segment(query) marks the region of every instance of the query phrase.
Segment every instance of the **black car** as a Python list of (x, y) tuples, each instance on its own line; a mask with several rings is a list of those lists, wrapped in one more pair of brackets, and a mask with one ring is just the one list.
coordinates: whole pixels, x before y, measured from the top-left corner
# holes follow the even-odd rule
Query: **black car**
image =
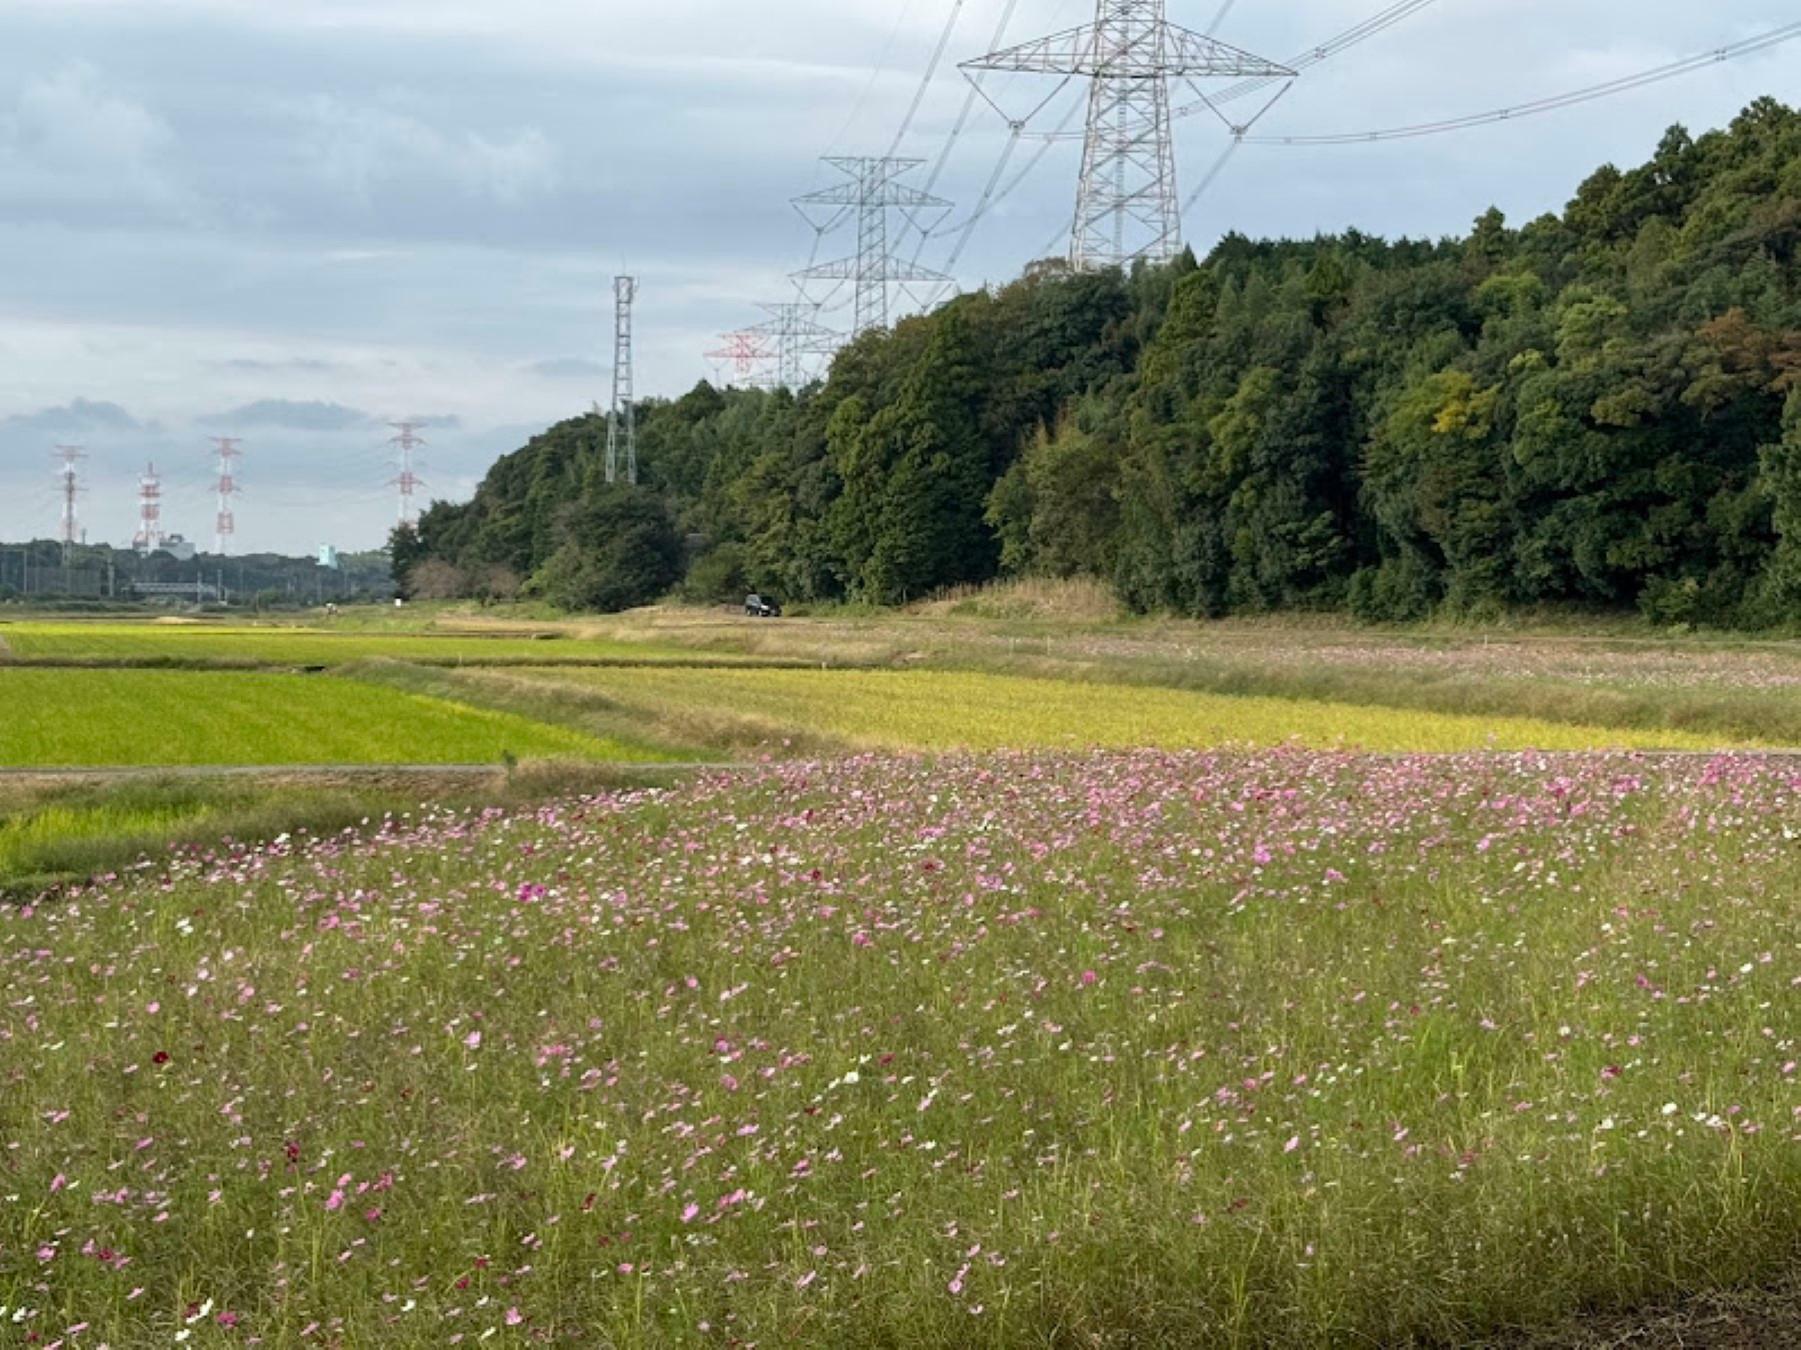
[(782, 613), (780, 605), (776, 601), (752, 593), (745, 600), (745, 613), (748, 617), (759, 618), (779, 618)]

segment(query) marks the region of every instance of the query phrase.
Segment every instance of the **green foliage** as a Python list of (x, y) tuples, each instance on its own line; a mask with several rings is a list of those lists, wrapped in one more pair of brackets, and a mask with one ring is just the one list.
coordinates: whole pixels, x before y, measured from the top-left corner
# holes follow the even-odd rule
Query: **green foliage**
[[(824, 383), (794, 395), (701, 388), (642, 408), (644, 482), (710, 569), (694, 594), (742, 584), (795, 601), (899, 602), (1000, 575), (1107, 576), (1129, 606), (1198, 616), (1328, 607), (1386, 619), (1552, 604), (1640, 611), (1664, 623), (1785, 624), (1801, 609), (1801, 476), (1789, 397), (1801, 384), (1801, 115), (1764, 98), (1722, 130), (1697, 137), (1675, 127), (1641, 168), (1603, 167), (1581, 185), (1564, 212), (1515, 227), (1490, 209), (1462, 241), (1383, 241), (1354, 231), (1304, 242), (1225, 238), (1208, 259), (1080, 276), (1054, 265), (848, 344)], [(596, 492), (600, 422), (587, 417), (556, 427), (498, 465), (469, 507), (435, 507), (395, 549), (402, 578), (456, 576), (466, 593), (505, 593), (494, 578), (536, 576), (538, 590), (592, 604), (616, 563), (566, 548), (562, 520)]]
[(681, 576), (681, 544), (664, 502), (650, 491), (622, 485), (603, 485), (583, 496), (562, 518), (563, 543), (530, 581), (533, 591), (561, 608), (574, 611), (612, 613), (649, 603), (665, 594)]

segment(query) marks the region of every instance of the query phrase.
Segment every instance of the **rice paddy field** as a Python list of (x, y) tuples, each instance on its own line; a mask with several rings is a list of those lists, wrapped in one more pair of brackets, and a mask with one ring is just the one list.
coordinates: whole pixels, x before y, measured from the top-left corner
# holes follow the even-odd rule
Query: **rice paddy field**
[[(0, 664), (76, 665), (340, 667), (371, 660), (400, 660), (426, 665), (588, 664), (682, 662), (696, 658), (681, 648), (642, 642), (570, 636), (552, 625), (534, 632), (374, 632), (293, 627), (251, 627), (209, 623), (178, 624), (49, 622), (0, 624)], [(724, 663), (738, 660), (728, 655), (707, 658)]]
[(650, 758), (649, 754), (502, 712), (473, 708), (355, 681), (251, 672), (0, 668), (0, 765), (13, 767), (497, 763), (506, 757)]
[[(47, 1345), (1115, 1346), (1450, 1345), (1782, 1278), (1801, 1257), (1801, 909), (1801, 772), (1758, 757), (1649, 761), (1633, 755), (1364, 756), (1290, 751), (1038, 753), (800, 763), (522, 809), (418, 812), (364, 832), (180, 853), (155, 870), (2, 912), (0, 1314), (17, 1343)], [(1743, 1344), (1777, 1344), (1796, 1327), (1777, 1314)]]
[(772, 743), (794, 734), (833, 736), (857, 748), (933, 750), (1060, 748), (1203, 748), (1297, 744), (1317, 748), (1442, 752), (1483, 749), (1712, 749), (1722, 745), (1721, 737), (1691, 732), (1594, 726), (1520, 717), (1493, 717), (1386, 708), (1323, 700), (1212, 694), (1142, 685), (945, 670), (656, 670), (640, 669), (524, 671), (540, 681), (592, 690), (654, 719), (693, 715), (730, 717), (763, 725)]

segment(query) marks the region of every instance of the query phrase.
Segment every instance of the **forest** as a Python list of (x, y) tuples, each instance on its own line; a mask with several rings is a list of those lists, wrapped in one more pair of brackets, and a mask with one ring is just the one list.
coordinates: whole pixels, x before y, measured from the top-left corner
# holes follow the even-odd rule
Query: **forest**
[(1639, 612), (1656, 623), (1771, 628), (1801, 616), (1801, 113), (1764, 98), (1719, 132), (1669, 131), (1643, 166), (1594, 172), (1562, 211), (1516, 227), (1492, 209), (1462, 239), (1389, 241), (1353, 231), (1302, 241), (1225, 238), (1205, 260), (1090, 274), (1043, 262), (1008, 287), (975, 292), (846, 345), (822, 382), (800, 392), (697, 388), (679, 398), (640, 405), (640, 485), (605, 484), (603, 417), (567, 420), (498, 462), (470, 503), (438, 503), (392, 542), (397, 581), (414, 596), (534, 597), (573, 610), (617, 610), (679, 592), (709, 602), (762, 590), (791, 603), (901, 604), (955, 586), (1020, 575), (1103, 577), (1133, 610), (1206, 617), (1291, 610), (1344, 611), (1371, 620), (1496, 616), (1528, 605)]

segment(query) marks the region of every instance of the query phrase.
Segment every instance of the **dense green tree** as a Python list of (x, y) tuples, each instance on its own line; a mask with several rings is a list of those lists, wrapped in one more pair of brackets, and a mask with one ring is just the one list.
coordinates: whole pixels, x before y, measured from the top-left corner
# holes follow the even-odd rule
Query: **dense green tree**
[[(744, 585), (794, 601), (901, 601), (1003, 573), (1108, 576), (1130, 606), (1199, 615), (1336, 605), (1384, 619), (1545, 603), (1639, 609), (1670, 623), (1791, 623), (1801, 616), (1801, 488), (1793, 404), (1801, 374), (1801, 116), (1764, 98), (1719, 132), (1669, 131), (1642, 166), (1598, 169), (1560, 212), (1516, 226), (1488, 210), (1461, 240), (1383, 240), (1356, 231), (1308, 240), (1223, 239), (1207, 259), (1078, 274), (1058, 263), (848, 343), (822, 382), (794, 394), (699, 388), (641, 408), (642, 489), (699, 563), (691, 593), (717, 598)], [(400, 576), (436, 559), (469, 595), (504, 593), (513, 577), (581, 605), (617, 598), (599, 574), (630, 563), (567, 524), (604, 501), (602, 418), (564, 422), (498, 463), (470, 504), (434, 507), (394, 550)]]

